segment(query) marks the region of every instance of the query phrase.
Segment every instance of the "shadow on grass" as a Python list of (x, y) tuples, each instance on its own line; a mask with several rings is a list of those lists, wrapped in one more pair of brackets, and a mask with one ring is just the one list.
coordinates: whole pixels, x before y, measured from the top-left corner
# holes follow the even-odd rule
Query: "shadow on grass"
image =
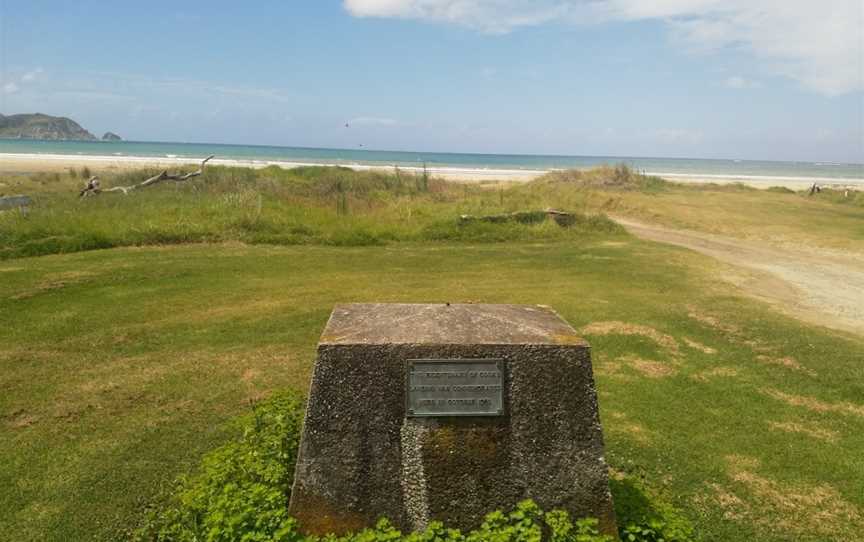
[[(627, 540), (626, 533), (638, 530), (642, 536), (641, 540), (665, 540), (670, 542), (694, 540), (694, 529), (690, 521), (685, 517), (673, 506), (652, 495), (636, 480), (626, 477), (622, 479), (610, 478), (610, 485), (616, 514), (619, 524), (619, 531), (622, 535), (622, 539)], [(650, 535), (645, 531), (653, 531)]]

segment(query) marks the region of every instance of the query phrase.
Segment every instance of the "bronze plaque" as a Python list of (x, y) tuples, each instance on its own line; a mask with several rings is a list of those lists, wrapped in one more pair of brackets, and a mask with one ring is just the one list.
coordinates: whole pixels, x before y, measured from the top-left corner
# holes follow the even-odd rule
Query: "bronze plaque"
[(504, 362), (500, 359), (418, 359), (407, 361), (406, 403), (407, 417), (454, 416), (499, 416), (504, 414), (503, 388), (504, 384)]

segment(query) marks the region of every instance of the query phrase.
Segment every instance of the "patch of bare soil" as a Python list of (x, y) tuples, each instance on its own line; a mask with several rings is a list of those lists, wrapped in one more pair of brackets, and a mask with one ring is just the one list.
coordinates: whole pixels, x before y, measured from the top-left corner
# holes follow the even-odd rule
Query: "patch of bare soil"
[(675, 230), (615, 216), (616, 221), (626, 227), (632, 234), (645, 239), (684, 247), (713, 257), (723, 262), (745, 269), (749, 272), (744, 279), (725, 277), (749, 295), (770, 302), (785, 312), (807, 322), (864, 335), (864, 257), (857, 254), (845, 254), (814, 247), (794, 248), (776, 246), (764, 243), (687, 230)]

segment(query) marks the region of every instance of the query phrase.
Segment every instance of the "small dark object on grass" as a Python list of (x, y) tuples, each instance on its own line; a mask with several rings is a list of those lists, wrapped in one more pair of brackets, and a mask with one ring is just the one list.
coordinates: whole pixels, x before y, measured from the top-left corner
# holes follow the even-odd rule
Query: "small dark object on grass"
[(576, 220), (575, 214), (549, 209), (547, 213), (559, 226), (564, 227), (569, 227), (575, 224)]
[(25, 195), (16, 195), (14, 196), (0, 197), (0, 210), (19, 208), (25, 209), (33, 203), (33, 199)]
[(516, 222), (529, 225), (542, 223), (551, 217), (560, 227), (568, 227), (573, 225), (576, 221), (576, 217), (571, 213), (550, 209), (540, 211), (525, 211), (502, 214), (481, 216), (465, 215), (460, 215), (460, 225), (463, 225), (475, 222), (483, 222), (497, 224), (501, 224), (511, 222)]

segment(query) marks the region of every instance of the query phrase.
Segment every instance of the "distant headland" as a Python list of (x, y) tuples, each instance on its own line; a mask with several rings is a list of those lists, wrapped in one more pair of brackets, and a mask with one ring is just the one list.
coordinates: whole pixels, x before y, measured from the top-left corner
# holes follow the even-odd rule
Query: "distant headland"
[[(9, 139), (55, 140), (96, 141), (99, 139), (70, 118), (63, 117), (57, 117), (40, 113), (18, 114), (7, 116), (0, 114), (0, 138)], [(111, 132), (107, 132), (102, 138), (103, 141), (121, 141), (120, 137)]]

